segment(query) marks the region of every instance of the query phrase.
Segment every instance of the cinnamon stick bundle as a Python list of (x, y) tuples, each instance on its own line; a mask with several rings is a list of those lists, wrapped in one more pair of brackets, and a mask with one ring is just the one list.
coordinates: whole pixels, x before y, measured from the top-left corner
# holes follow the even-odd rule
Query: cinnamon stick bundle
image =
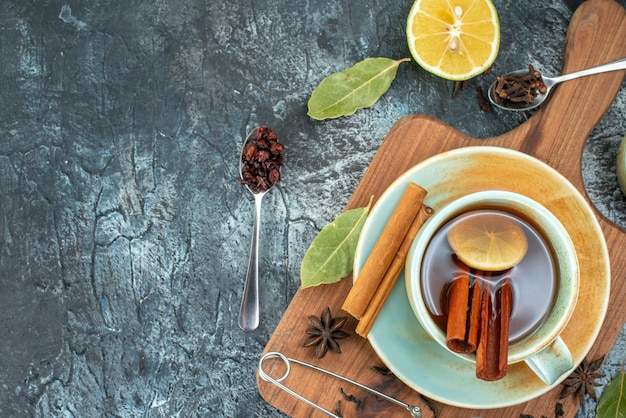
[(359, 321), (363, 316), (373, 297), (403, 242), (411, 226), (422, 206), (427, 191), (415, 183), (409, 183), (403, 195), (376, 243), (365, 263), (358, 279), (353, 286), (344, 302), (342, 309), (349, 313)]
[(449, 349), (459, 353), (476, 353), (476, 377), (489, 382), (503, 378), (507, 373), (509, 326), (512, 304), (512, 288), (510, 283), (505, 283), (495, 292), (489, 288), (488, 282), (490, 273), (471, 269), (459, 263), (458, 267), (464, 271), (451, 282), (448, 292), (448, 314), (446, 334), (446, 342)]
[(476, 376), (480, 379), (488, 381), (494, 381), (502, 378), (506, 375), (508, 359), (508, 346), (509, 326), (512, 303), (512, 292), (510, 283), (504, 283), (495, 293), (492, 301), (492, 296), (487, 288), (483, 290), (483, 294), (481, 308), (481, 333), (479, 343), (476, 352)]
[(459, 353), (473, 353), (477, 349), (480, 324), (482, 284), (480, 280), (475, 280), (471, 277), (469, 269), (463, 265), (464, 272), (458, 277), (451, 282), (449, 290), (448, 306), (447, 335), (446, 342), (449, 349)]
[(389, 268), (381, 281), (356, 328), (356, 333), (366, 338), (375, 321), (398, 278), (405, 264), (408, 253), (417, 234), (425, 222), (434, 212), (432, 208), (426, 205), (422, 205), (418, 214), (408, 231)]

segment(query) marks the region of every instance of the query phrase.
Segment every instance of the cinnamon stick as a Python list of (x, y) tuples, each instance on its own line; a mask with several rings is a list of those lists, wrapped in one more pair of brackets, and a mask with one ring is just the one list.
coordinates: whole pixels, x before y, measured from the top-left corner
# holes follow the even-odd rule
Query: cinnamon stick
[(505, 282), (492, 296), (488, 288), (484, 288), (481, 307), (481, 333), (479, 342), (476, 353), (476, 376), (480, 379), (490, 381), (501, 379), (506, 375), (508, 358), (508, 344), (509, 324), (511, 312), (512, 296), (511, 285)]
[(392, 261), (405, 238), (410, 227), (422, 206), (427, 191), (415, 183), (409, 183), (404, 193), (366, 261), (358, 279), (353, 286), (344, 302), (342, 309), (349, 313), (357, 319), (361, 319), (365, 312), (376, 290), (379, 286)]
[(398, 278), (405, 264), (408, 253), (415, 237), (425, 222), (434, 212), (432, 208), (426, 205), (422, 204), (421, 208), (406, 235), (392, 262), (375, 292), (356, 328), (357, 334), (366, 337), (375, 321)]
[(446, 332), (447, 335), (446, 340), (447, 346), (453, 351), (460, 353), (473, 353), (477, 349), (480, 324), (481, 304), (482, 282), (471, 277), (469, 270), (466, 265), (458, 265), (465, 270), (461, 275), (453, 280), (448, 291), (448, 316)]

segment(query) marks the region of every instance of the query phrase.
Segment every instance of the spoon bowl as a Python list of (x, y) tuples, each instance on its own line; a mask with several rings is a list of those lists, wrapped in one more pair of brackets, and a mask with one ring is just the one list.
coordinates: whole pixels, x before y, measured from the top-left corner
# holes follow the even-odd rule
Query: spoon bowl
[[(547, 98), (550, 92), (554, 86), (562, 82), (578, 78), (595, 74), (626, 69), (626, 57), (621, 59), (587, 69), (556, 77), (550, 77), (542, 76), (543, 83), (546, 87), (544, 92), (536, 92), (536, 95), (531, 102), (519, 102), (513, 103), (506, 101), (504, 105), (496, 96), (495, 89), (497, 80), (490, 85), (488, 92), (488, 98), (493, 105), (501, 109), (509, 111), (525, 111), (533, 109), (541, 105)], [(520, 76), (528, 73), (527, 69), (512, 72), (502, 77), (513, 76)]]

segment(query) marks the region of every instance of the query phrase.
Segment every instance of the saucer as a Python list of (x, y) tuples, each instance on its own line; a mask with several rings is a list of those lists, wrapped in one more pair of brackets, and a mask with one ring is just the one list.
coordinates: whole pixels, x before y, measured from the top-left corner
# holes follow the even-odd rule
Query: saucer
[[(575, 366), (582, 362), (597, 337), (607, 310), (610, 286), (610, 268), (607, 246), (597, 219), (585, 199), (569, 181), (554, 169), (533, 157), (520, 152), (498, 147), (478, 146), (461, 148), (434, 156), (413, 167), (396, 180), (380, 197), (366, 220), (356, 250), (353, 276), (357, 281), (360, 270), (410, 181), (415, 182), (429, 191), (424, 203), (436, 210), (450, 201), (474, 192), (495, 189), (519, 193), (537, 201), (553, 213), (563, 225), (571, 237), (579, 260), (580, 276), (580, 293), (575, 311), (561, 336), (571, 351)], [(390, 370), (404, 383), (421, 394), (439, 402), (463, 408), (486, 409), (505, 407), (522, 403), (546, 393), (564, 380), (567, 374), (550, 386), (543, 383), (523, 362), (511, 364), (506, 377), (493, 383), (476, 379), (474, 364), (461, 359), (444, 349), (425, 332), (414, 315), (406, 293), (405, 278), (402, 272), (368, 336), (373, 349)]]

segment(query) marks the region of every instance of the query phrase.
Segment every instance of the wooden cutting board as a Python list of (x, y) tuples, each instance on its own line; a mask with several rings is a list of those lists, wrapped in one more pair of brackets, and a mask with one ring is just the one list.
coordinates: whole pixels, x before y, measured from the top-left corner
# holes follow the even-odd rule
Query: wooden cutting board
[[(370, 196), (379, 197), (394, 180), (407, 170), (428, 157), (451, 149), (473, 145), (500, 146), (524, 152), (545, 162), (563, 174), (586, 197), (581, 170), (582, 153), (587, 138), (609, 108), (621, 86), (626, 72), (620, 71), (582, 78), (558, 86), (549, 101), (522, 125), (507, 133), (491, 139), (475, 139), (464, 134), (436, 119), (425, 115), (410, 115), (399, 120), (390, 130), (345, 209), (367, 206)], [(407, 403), (422, 406), (425, 418), (432, 415), (417, 393), (392, 376), (384, 376), (374, 371), (371, 366), (384, 366), (367, 341), (354, 333), (355, 321), (351, 318), (343, 328), (354, 335), (341, 341), (342, 355), (331, 353), (317, 361), (313, 350), (302, 348), (309, 315), (319, 315), (327, 305), (334, 315), (347, 316), (340, 308), (353, 283), (350, 276), (337, 283), (298, 291), (285, 313), (264, 351), (278, 351), (290, 357), (311, 363), (353, 379), (382, 391)], [(568, 73), (626, 56), (626, 10), (613, 0), (587, 0), (578, 8), (571, 21), (566, 39), (562, 73)], [(283, 383), (332, 412), (340, 402), (343, 416), (408, 416), (407, 412), (396, 406), (328, 376), (294, 366), (288, 379)], [(593, 359), (610, 351), (626, 319), (626, 258), (623, 253), (626, 248), (626, 233), (596, 211), (609, 251), (611, 274), (611, 292), (607, 318), (587, 358)], [(530, 414), (535, 417), (555, 417), (555, 403), (562, 402), (567, 417), (573, 417), (580, 406), (574, 397), (559, 401), (560, 386), (546, 394), (526, 403), (504, 409), (476, 411), (436, 403), (440, 417), (518, 417), (522, 414)], [(260, 392), (265, 400), (287, 414), (299, 417), (324, 415), (267, 382), (257, 378)], [(341, 393), (342, 388), (362, 401), (360, 405), (345, 398)], [(277, 378), (281, 371), (274, 370)]]

